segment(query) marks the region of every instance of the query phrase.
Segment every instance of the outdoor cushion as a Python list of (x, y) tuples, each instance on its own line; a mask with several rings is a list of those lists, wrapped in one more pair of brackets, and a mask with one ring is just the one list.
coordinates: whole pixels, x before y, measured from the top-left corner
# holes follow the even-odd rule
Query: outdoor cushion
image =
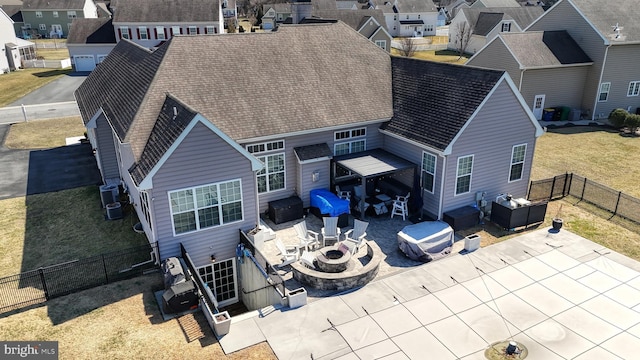
[(327, 214), (333, 217), (349, 213), (350, 201), (341, 199), (327, 189), (315, 189), (310, 191), (310, 205), (319, 209), (321, 214)]

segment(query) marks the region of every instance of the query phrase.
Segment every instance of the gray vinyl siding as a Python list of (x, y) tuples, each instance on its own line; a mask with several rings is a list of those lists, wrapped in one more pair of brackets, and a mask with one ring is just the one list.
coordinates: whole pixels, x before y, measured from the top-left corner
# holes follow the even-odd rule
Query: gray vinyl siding
[(601, 82), (611, 82), (611, 86), (609, 96), (607, 102), (598, 102), (596, 110), (596, 115), (606, 118), (613, 109), (620, 108), (626, 109), (630, 106), (631, 112), (635, 113), (636, 108), (640, 107), (640, 96), (636, 96), (628, 97), (627, 94), (630, 81), (640, 81), (640, 45), (618, 45), (610, 47), (607, 56), (605, 68)]
[[(425, 150), (420, 147), (390, 136), (384, 136), (384, 149), (387, 151), (416, 164), (416, 170), (421, 176), (422, 153), (426, 151), (436, 156), (436, 172), (434, 182), (434, 190), (433, 194), (426, 191), (422, 191), (423, 203), (423, 210), (433, 217), (437, 217), (438, 212), (443, 164), (444, 158), (431, 151)], [(411, 187), (413, 186), (412, 179), (401, 179), (401, 181)]]
[[(306, 188), (300, 188), (301, 184), (298, 180), (299, 170), (296, 157), (293, 149), (297, 147), (323, 143), (327, 143), (332, 152), (334, 147), (334, 136), (335, 130), (284, 138), (285, 142), (285, 150), (270, 152), (264, 154), (275, 154), (285, 152), (285, 178), (286, 184), (284, 189), (259, 194), (259, 206), (260, 212), (266, 211), (270, 201), (286, 198), (295, 195), (300, 196), (303, 201), (303, 206), (308, 207), (309, 191), (320, 187), (313, 183), (307, 183), (307, 180), (303, 180)], [(380, 124), (371, 124), (366, 127), (366, 149), (382, 148), (382, 136), (378, 130)], [(319, 166), (313, 168), (320, 170), (320, 178), (329, 177), (330, 171), (329, 163), (326, 163), (326, 169)], [(361, 128), (365, 126), (350, 126), (342, 129), (350, 129)], [(250, 142), (240, 144), (245, 147), (256, 142)], [(263, 155), (261, 154), (256, 154), (257, 157)]]
[(114, 145), (114, 137), (112, 129), (102, 113), (97, 119), (95, 133), (97, 143), (96, 150), (98, 154), (99, 166), (103, 180), (107, 179), (120, 178), (120, 174), (118, 168), (118, 164), (115, 146)]
[[(330, 189), (330, 159), (326, 160), (303, 164), (297, 164), (299, 169), (299, 184), (297, 189), (300, 189), (299, 194), (305, 208), (310, 206), (310, 191), (314, 189)], [(319, 174), (319, 179), (316, 183), (312, 181), (312, 173), (317, 170)]]
[(545, 95), (545, 100), (544, 107), (568, 106), (572, 108), (581, 108), (582, 100), (582, 92), (590, 66), (578, 66), (574, 67), (568, 67), (548, 69), (526, 70), (523, 75), (522, 87), (520, 91), (529, 108), (533, 109), (534, 96), (538, 95)]
[[(475, 201), (475, 193), (479, 191), (485, 191), (488, 199), (494, 198), (501, 193), (509, 193), (518, 198), (526, 196), (531, 165), (535, 144), (535, 128), (526, 113), (517, 100), (516, 96), (506, 83), (502, 82), (477, 114), (454, 144), (451, 154), (447, 157), (443, 212), (464, 206), (473, 205)], [(455, 196), (457, 162), (459, 157), (474, 155), (470, 192)], [(522, 179), (509, 183), (509, 177), (512, 146), (527, 143), (523, 175)]]
[(518, 87), (520, 80), (520, 65), (513, 56), (502, 41), (500, 39), (496, 39), (474, 57), (467, 62), (466, 65), (476, 66), (507, 71), (510, 76)]
[(388, 36), (384, 31), (379, 31), (376, 35), (370, 38), (370, 41), (374, 43), (375, 45), (375, 41), (379, 40), (383, 40), (386, 41), (386, 46), (384, 50), (385, 50), (390, 53), (392, 37)]
[[(255, 185), (255, 177), (250, 161), (202, 124), (198, 123), (153, 177), (153, 189), (150, 195), (152, 212), (155, 222), (155, 227), (162, 259), (179, 255), (179, 244), (182, 242), (198, 267), (210, 263), (209, 256), (214, 252), (219, 260), (233, 257), (239, 240), (239, 229), (247, 231), (254, 227), (258, 221), (256, 210)], [(180, 235), (174, 237), (168, 193), (175, 190), (225, 181), (240, 179), (242, 184), (243, 221)]]
[(362, 35), (368, 38), (377, 30), (378, 26), (372, 19), (369, 19), (365, 25), (363, 25), (359, 31)]
[(574, 8), (567, 1), (563, 1), (542, 15), (528, 30), (534, 31), (545, 30), (549, 31), (558, 30), (566, 30), (587, 55), (591, 58), (594, 63), (588, 72), (582, 97), (581, 109), (594, 114), (594, 106), (599, 86), (600, 73), (603, 65), (605, 49), (604, 42), (600, 36)]

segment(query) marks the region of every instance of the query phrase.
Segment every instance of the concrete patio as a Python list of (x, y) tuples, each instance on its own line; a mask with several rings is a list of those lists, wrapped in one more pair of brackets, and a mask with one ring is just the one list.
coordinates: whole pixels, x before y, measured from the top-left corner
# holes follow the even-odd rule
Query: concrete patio
[[(520, 236), (467, 254), (455, 253), (444, 259), (426, 264), (414, 264), (394, 273), (391, 267), (363, 288), (329, 296), (310, 299), (309, 304), (296, 309), (268, 308), (232, 318), (231, 333), (219, 339), (224, 351), (230, 353), (266, 340), (280, 359), (439, 359), (485, 359), (484, 351), (492, 343), (512, 339), (521, 343), (528, 349), (528, 359), (636, 359), (640, 343), (640, 263), (565, 230), (555, 233), (543, 228)], [(393, 252), (386, 262), (395, 262)]]

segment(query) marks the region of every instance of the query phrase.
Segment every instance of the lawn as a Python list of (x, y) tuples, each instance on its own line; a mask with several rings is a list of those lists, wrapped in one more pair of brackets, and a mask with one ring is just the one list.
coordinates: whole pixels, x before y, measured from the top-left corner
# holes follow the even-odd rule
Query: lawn
[[(467, 60), (467, 56), (460, 57), (456, 52), (448, 50), (428, 50), (424, 51), (416, 51), (412, 57), (419, 59), (431, 61), (458, 64), (464, 64)], [(400, 56), (400, 52), (396, 49), (392, 49), (391, 54)]]
[(5, 141), (5, 147), (13, 149), (22, 149), (51, 148), (65, 145), (65, 137), (84, 136), (85, 130), (81, 118), (77, 116), (72, 117), (13, 124), (10, 129)]
[(35, 90), (55, 80), (72, 72), (71, 69), (56, 70), (48, 69), (38, 69), (30, 68), (11, 72), (7, 74), (0, 75), (0, 107), (4, 107)]
[(66, 59), (70, 57), (69, 52), (67, 48), (57, 48), (59, 49), (51, 48), (52, 49), (46, 48), (39, 48), (35, 51), (38, 58), (42, 57), (45, 60), (61, 60)]

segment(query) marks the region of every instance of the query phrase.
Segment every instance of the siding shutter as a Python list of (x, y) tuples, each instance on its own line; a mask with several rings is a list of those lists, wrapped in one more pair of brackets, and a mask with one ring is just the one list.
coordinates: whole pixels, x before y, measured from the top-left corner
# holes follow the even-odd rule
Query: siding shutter
[(131, 30), (130, 28), (126, 30), (128, 30), (129, 39), (133, 38), (132, 37)]
[(150, 28), (147, 28), (147, 35), (149, 39), (151, 39), (151, 35)]
[(140, 39), (140, 29), (139, 28), (135, 29), (137, 30), (137, 38)]
[(218, 28), (214, 27), (214, 34), (217, 34), (217, 29)]
[(173, 28), (170, 28), (169, 31), (171, 36), (173, 36), (174, 35), (173, 30)]
[(156, 40), (158, 37), (158, 35), (157, 28), (154, 28), (154, 34)]
[(198, 27), (197, 26), (196, 31), (197, 29), (196, 34), (200, 34), (200, 28)]
[(121, 39), (122, 39), (122, 33), (120, 28), (118, 28), (118, 38)]
[(164, 30), (163, 29), (164, 33), (164, 38), (166, 41), (167, 37), (167, 33), (168, 34), (170, 29), (166, 28), (163, 28)]
[(180, 34), (183, 34), (183, 29), (184, 28), (180, 27)]

